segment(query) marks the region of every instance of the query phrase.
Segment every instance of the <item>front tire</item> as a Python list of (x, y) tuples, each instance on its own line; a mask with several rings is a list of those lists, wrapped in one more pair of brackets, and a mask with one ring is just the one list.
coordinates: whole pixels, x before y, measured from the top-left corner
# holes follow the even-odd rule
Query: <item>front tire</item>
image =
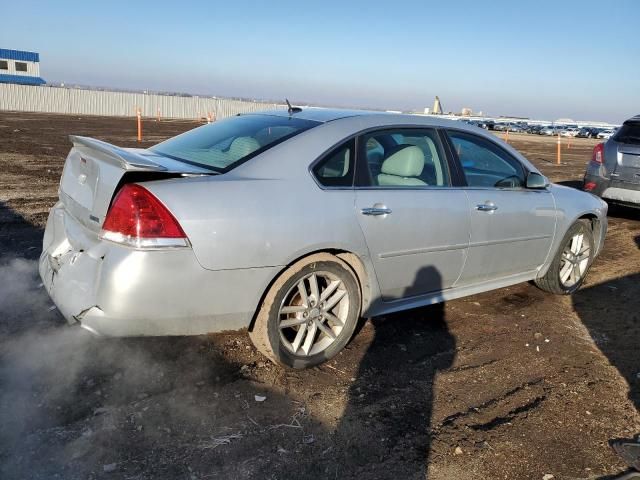
[(257, 315), (255, 323), (249, 334), (252, 341), (259, 351), (276, 363), (295, 368), (307, 368), (329, 360), (344, 348), (353, 334), (360, 314), (361, 300), (358, 282), (350, 267), (342, 260), (327, 253), (320, 253), (303, 259), (291, 266), (276, 280), (267, 293)]
[(535, 280), (536, 285), (543, 290), (556, 294), (566, 295), (575, 292), (582, 284), (591, 265), (595, 251), (594, 240), (590, 222), (586, 220), (579, 220), (569, 228), (565, 235), (554, 259), (545, 275)]

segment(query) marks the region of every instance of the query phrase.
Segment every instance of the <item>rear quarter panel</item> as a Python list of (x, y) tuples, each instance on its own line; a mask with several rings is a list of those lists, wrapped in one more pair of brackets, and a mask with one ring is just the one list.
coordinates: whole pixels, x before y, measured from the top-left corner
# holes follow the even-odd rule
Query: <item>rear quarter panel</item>
[(215, 270), (283, 266), (310, 252), (329, 248), (347, 250), (362, 256), (367, 254), (362, 234), (354, 218), (354, 195), (352, 190), (322, 191), (309, 176), (294, 182), (287, 179), (252, 179), (221, 176), (153, 182), (145, 184), (175, 215), (191, 242), (197, 258), (204, 268)]

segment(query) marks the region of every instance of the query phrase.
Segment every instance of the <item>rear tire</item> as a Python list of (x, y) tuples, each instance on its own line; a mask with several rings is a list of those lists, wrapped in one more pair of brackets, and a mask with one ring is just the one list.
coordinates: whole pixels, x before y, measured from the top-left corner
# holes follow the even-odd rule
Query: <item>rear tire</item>
[(258, 312), (254, 326), (249, 335), (256, 348), (273, 362), (286, 366), (301, 369), (317, 365), (330, 359), (344, 348), (352, 336), (360, 315), (361, 301), (359, 284), (350, 267), (343, 261), (329, 253), (313, 254), (297, 262), (280, 275), (268, 291)]
[(545, 275), (535, 280), (536, 285), (543, 290), (555, 294), (566, 295), (575, 292), (582, 284), (592, 263), (595, 250), (594, 240), (590, 222), (586, 220), (579, 220), (569, 228), (562, 241), (554, 259)]

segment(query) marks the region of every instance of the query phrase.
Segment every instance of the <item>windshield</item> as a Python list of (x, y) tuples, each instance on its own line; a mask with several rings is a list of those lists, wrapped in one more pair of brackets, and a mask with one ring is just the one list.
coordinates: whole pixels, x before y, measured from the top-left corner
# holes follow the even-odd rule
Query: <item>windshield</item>
[(318, 122), (282, 116), (266, 115), (243, 115), (233, 117), (197, 128), (158, 144), (150, 149), (153, 152), (195, 165), (207, 168), (220, 173), (225, 173), (245, 161), (298, 134), (319, 124)]

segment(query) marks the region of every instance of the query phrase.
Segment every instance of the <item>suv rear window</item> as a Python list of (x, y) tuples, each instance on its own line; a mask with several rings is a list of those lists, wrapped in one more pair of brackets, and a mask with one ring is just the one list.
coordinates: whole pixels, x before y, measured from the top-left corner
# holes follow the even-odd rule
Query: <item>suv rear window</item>
[(616, 133), (613, 139), (618, 142), (628, 144), (640, 145), (640, 122), (629, 122), (622, 125), (620, 129)]
[(240, 115), (197, 128), (163, 142), (151, 148), (153, 152), (188, 163), (207, 168), (220, 173), (224, 173), (255, 156), (292, 137), (319, 124), (318, 122), (283, 116), (267, 115)]

